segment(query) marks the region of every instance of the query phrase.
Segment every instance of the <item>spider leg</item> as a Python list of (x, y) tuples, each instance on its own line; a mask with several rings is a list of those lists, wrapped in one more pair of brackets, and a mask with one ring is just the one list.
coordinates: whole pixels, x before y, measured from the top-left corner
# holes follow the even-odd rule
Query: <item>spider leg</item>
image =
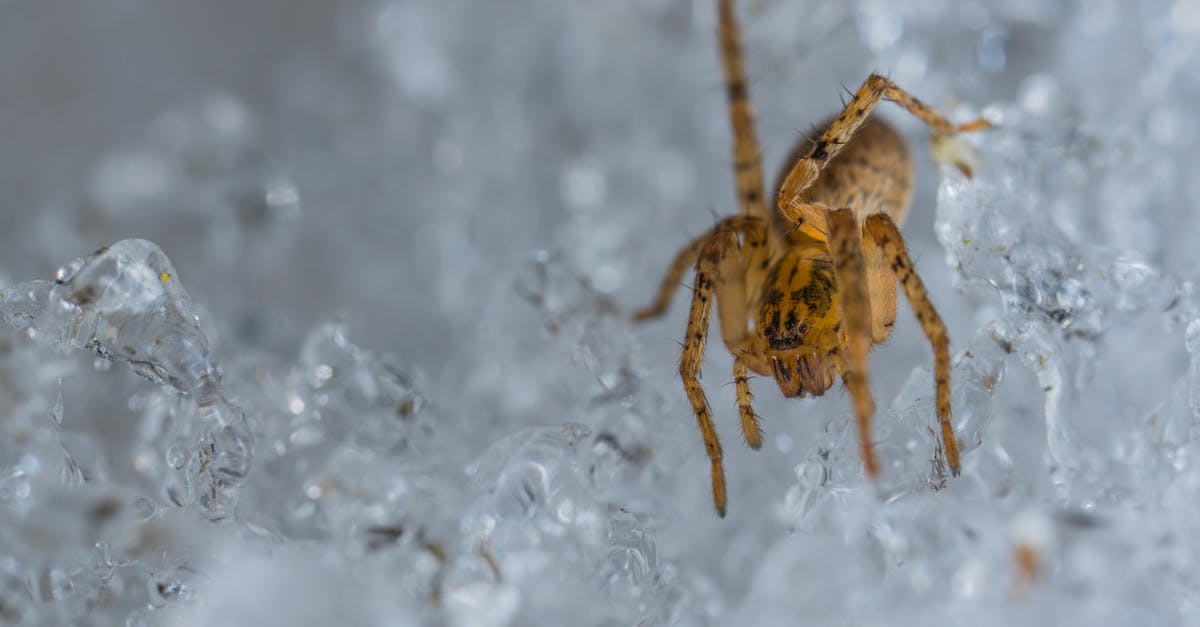
[(727, 349), (734, 357), (734, 373), (739, 411), (743, 433), (747, 443), (752, 449), (760, 449), (762, 442), (762, 431), (752, 407), (753, 396), (750, 390), (748, 375), (752, 358), (757, 356), (748, 323), (752, 316), (748, 303), (747, 282), (762, 282), (755, 277), (765, 276), (767, 258), (763, 249), (755, 246), (755, 242), (764, 240), (766, 236), (765, 220), (753, 220), (742, 230), (744, 241), (743, 246), (726, 248), (726, 254), (719, 264), (719, 280), (717, 288), (717, 305), (722, 334)]
[(726, 217), (701, 235), (690, 242), (679, 251), (669, 267), (661, 282), (653, 302), (635, 312), (632, 318), (635, 322), (657, 318), (664, 314), (669, 307), (672, 296), (681, 283), (684, 272), (691, 266), (696, 265), (701, 249), (721, 231), (732, 230), (745, 235), (753, 256), (755, 248), (753, 243), (765, 238), (764, 220), (742, 215)]
[(732, 157), (739, 203), (743, 214), (760, 217), (766, 217), (764, 202), (760, 146), (755, 134), (753, 105), (750, 100), (743, 60), (741, 36), (732, 0), (718, 0), (718, 38), (724, 74), (730, 122), (733, 139)]
[(986, 129), (990, 124), (982, 118), (957, 126), (885, 77), (873, 73), (863, 84), (843, 110), (829, 125), (807, 154), (796, 162), (782, 183), (777, 197), (778, 207), (783, 215), (802, 229), (808, 230), (804, 222), (821, 219), (820, 212), (800, 199), (801, 193), (815, 181), (824, 167), (836, 156), (859, 128), (879, 102), (885, 99), (897, 103), (931, 127), (936, 134), (943, 135)]
[(832, 254), (843, 314), (843, 343), (846, 360), (843, 372), (843, 381), (850, 393), (855, 412), (865, 474), (872, 479), (877, 478), (879, 470), (872, 442), (872, 424), (874, 404), (869, 385), (869, 352), (872, 341), (869, 298), (866, 289), (866, 276), (858, 225), (854, 212), (848, 208), (830, 211), (827, 217), (830, 229), (830, 249)]
[(679, 285), (683, 275), (687, 268), (694, 265), (701, 249), (713, 236), (714, 231), (710, 230), (690, 242), (678, 252), (663, 278), (654, 300), (651, 304), (636, 311), (633, 316), (633, 321), (643, 321), (659, 317), (665, 313), (669, 306), (673, 295)]
[(722, 461), (722, 451), (709, 405), (700, 382), (701, 365), (707, 336), (712, 302), (720, 272), (720, 265), (727, 251), (738, 246), (736, 232), (728, 227), (717, 231), (702, 247), (696, 265), (696, 276), (692, 302), (680, 364), (680, 373), (686, 393), (694, 411), (711, 464), (713, 501), (718, 514), (723, 517), (726, 509), (726, 489)]
[(737, 399), (743, 433), (747, 443), (751, 448), (756, 450), (761, 447), (763, 439), (763, 433), (759, 420), (752, 407), (753, 397), (749, 384), (748, 375), (748, 364), (747, 357), (741, 353), (736, 353), (734, 359), (734, 373)]
[(890, 261), (890, 266), (901, 284), (912, 309), (933, 349), (936, 393), (936, 406), (947, 463), (954, 475), (958, 475), (960, 470), (958, 446), (951, 423), (950, 390), (950, 365), (949, 342), (946, 327), (929, 298), (925, 286), (915, 271), (898, 228), (892, 219), (887, 214), (874, 214), (867, 218), (863, 227), (864, 235), (878, 244)]
[(866, 269), (866, 287), (870, 302), (872, 341), (877, 344), (885, 342), (890, 336), (895, 325), (897, 310), (897, 279), (892, 269), (889, 257), (876, 240), (863, 234), (862, 239), (862, 248)]

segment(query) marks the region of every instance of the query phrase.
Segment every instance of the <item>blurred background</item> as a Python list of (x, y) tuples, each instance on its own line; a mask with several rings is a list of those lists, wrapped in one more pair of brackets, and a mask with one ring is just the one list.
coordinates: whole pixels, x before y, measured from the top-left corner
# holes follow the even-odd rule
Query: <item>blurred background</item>
[[(12, 279), (45, 276), (64, 261), (126, 236), (159, 242), (179, 267), (190, 293), (240, 342), (283, 350), (318, 319), (341, 316), (379, 348), (415, 355), (437, 370), (458, 346), (447, 318), (472, 318), (484, 324), (487, 287), (536, 249), (565, 248), (601, 290), (629, 304), (647, 298), (654, 276), (683, 242), (733, 206), (722, 85), (714, 47), (712, 2), (650, 1), (568, 7), (552, 2), (431, 2), (77, 3), (5, 2), (0, 27), (0, 108), (3, 257), (0, 264)], [(934, 104), (1015, 99), (1022, 87), (1066, 90), (1075, 76), (1047, 76), (1046, 56), (1055, 54), (1055, 28), (1083, 10), (1059, 5), (921, 2), (890, 8), (869, 3), (767, 2), (742, 2), (749, 65), (769, 176), (802, 132), (837, 109), (843, 89), (854, 90), (870, 70), (881, 71)], [(921, 145), (916, 144), (921, 176), (912, 238), (929, 242), (933, 181)], [(917, 140), (924, 134), (910, 119), (882, 108)], [(1116, 107), (1119, 102), (1061, 102), (1072, 109)], [(1125, 53), (1111, 63), (1144, 64)]]

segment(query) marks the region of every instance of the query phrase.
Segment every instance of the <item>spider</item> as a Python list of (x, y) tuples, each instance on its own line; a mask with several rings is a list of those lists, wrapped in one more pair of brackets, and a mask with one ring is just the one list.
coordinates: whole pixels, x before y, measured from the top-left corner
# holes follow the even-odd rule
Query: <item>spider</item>
[[(893, 128), (869, 114), (883, 99), (895, 102), (931, 127), (937, 139), (990, 126), (983, 118), (957, 126), (883, 76), (872, 73), (840, 113), (797, 144), (782, 168), (774, 212), (765, 206), (762, 171), (733, 0), (718, 0), (718, 38), (733, 138), (733, 167), (741, 214), (726, 217), (682, 249), (671, 264), (653, 302), (633, 315), (639, 321), (662, 316), (687, 267), (694, 266), (695, 282), (679, 370), (711, 463), (713, 502), (720, 517), (726, 514), (726, 493), (721, 447), (699, 374), (715, 299), (725, 346), (733, 356), (734, 381), (743, 434), (750, 448), (760, 449), (764, 436), (753, 407), (748, 372), (773, 376), (784, 396), (823, 395), (839, 374), (852, 399), (865, 474), (875, 480), (880, 472), (871, 440), (874, 403), (869, 387), (868, 350), (889, 337), (896, 319), (896, 284), (898, 280), (933, 350), (937, 414), (946, 461), (955, 476), (959, 471), (958, 448), (950, 421), (950, 363), (948, 333), (913, 266), (899, 230), (911, 200), (911, 162), (905, 142)], [(972, 172), (963, 154), (948, 155), (968, 178)]]

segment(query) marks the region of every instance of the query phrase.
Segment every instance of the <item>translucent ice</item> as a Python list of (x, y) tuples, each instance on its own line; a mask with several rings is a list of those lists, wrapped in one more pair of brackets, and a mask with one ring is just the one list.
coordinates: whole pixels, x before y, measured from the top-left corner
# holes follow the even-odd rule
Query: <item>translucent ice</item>
[(209, 355), (208, 345), (190, 301), (169, 259), (154, 243), (144, 240), (123, 240), (59, 268), (54, 282), (34, 281), (14, 286), (0, 294), (0, 316), (14, 328), (25, 328), (37, 342), (61, 350), (86, 347), (102, 359), (127, 363), (135, 372), (157, 383), (167, 384), (185, 396), (170, 402), (169, 418), (158, 427), (171, 433), (188, 452), (178, 452), (179, 461), (167, 463), (186, 476), (188, 499), (216, 519), (230, 515), (252, 458), (253, 440), (242, 411), (222, 395), (220, 370)]
[[(603, 2), (372, 0), (342, 3), (265, 0), (232, 10), (224, 3), (0, 3), (0, 371), (0, 623), (26, 625), (392, 624), (397, 625), (1188, 625), (1200, 624), (1200, 338), (1198, 178), (1200, 15), (1189, 0), (1139, 2), (736, 0), (768, 187), (799, 131), (837, 112), (839, 93), (879, 71), (956, 121), (986, 116), (996, 127), (929, 150), (928, 127), (890, 102), (876, 109), (906, 137), (914, 160), (913, 203), (902, 232), (952, 340), (952, 418), (962, 453), (962, 475), (950, 476), (937, 437), (929, 346), (902, 300), (894, 336), (871, 353), (880, 481), (865, 479), (849, 404), (840, 386), (819, 399), (783, 399), (768, 379), (751, 382), (767, 436), (758, 452), (740, 443), (729, 355), (713, 326), (702, 372), (726, 459), (730, 506), (726, 520), (713, 515), (706, 456), (677, 373), (690, 276), (662, 320), (633, 326), (628, 313), (648, 299), (678, 248), (736, 209), (727, 112), (715, 37), (716, 0)], [(56, 280), (46, 270), (104, 242), (118, 243), (66, 265)], [(972, 154), (972, 178), (942, 163)]]
[(128, 363), (136, 372), (154, 381), (168, 384), (182, 392), (195, 392), (207, 387), (214, 388), (220, 384), (219, 374), (208, 353), (207, 343), (190, 302), (168, 258), (154, 243), (143, 240), (123, 240), (85, 257), (76, 259), (60, 269), (49, 293), (46, 309), (34, 329), (41, 341), (63, 348), (88, 348), (101, 358)]

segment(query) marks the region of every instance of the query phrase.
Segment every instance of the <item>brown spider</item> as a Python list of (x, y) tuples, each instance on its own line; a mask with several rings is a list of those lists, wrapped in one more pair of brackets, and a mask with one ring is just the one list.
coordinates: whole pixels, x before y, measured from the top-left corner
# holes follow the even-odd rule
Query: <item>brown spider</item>
[[(872, 345), (887, 340), (895, 323), (897, 279), (934, 350), (936, 405), (946, 459), (954, 475), (959, 473), (958, 449), (950, 421), (950, 358), (946, 329), (914, 268), (897, 225), (904, 220), (911, 197), (911, 162), (903, 138), (887, 124), (868, 115), (883, 98), (895, 102), (929, 125), (939, 137), (988, 128), (986, 119), (955, 125), (881, 75), (871, 75), (837, 117), (822, 125), (820, 133), (801, 140), (784, 165), (776, 199), (778, 212), (765, 207), (759, 149), (743, 65), (739, 30), (731, 0), (718, 0), (718, 31), (733, 138), (733, 163), (741, 214), (725, 218), (681, 250), (667, 272), (654, 302), (634, 315), (640, 321), (663, 315), (686, 267), (695, 264), (695, 284), (679, 370), (711, 461), (714, 505), (721, 516), (725, 515), (726, 497), (721, 447), (699, 377), (712, 303), (715, 296), (724, 342), (734, 359), (735, 386), (743, 433), (752, 449), (762, 446), (762, 432), (753, 407), (747, 372), (773, 376), (785, 396), (823, 395), (839, 373), (852, 398), (866, 476), (876, 479), (879, 471), (870, 436), (874, 405), (869, 386), (868, 353)], [(965, 159), (950, 153), (950, 158), (967, 175), (971, 172)]]

